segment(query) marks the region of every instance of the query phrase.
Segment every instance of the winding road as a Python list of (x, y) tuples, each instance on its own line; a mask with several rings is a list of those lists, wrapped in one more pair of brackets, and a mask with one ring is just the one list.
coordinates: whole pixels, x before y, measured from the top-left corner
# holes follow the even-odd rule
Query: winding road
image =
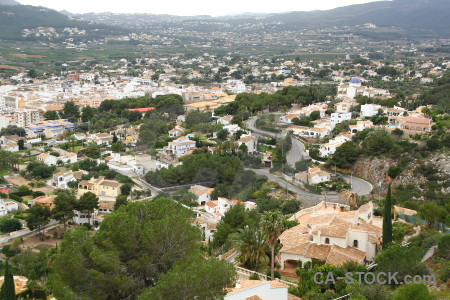
[[(270, 173), (268, 169), (247, 169), (253, 171), (257, 174), (267, 176), (269, 180), (279, 183), (279, 185), (286, 188), (290, 191), (299, 195), (305, 206), (312, 206), (324, 200), (332, 200), (338, 202), (338, 195), (319, 195), (305, 191), (293, 185), (282, 178)], [(359, 178), (347, 175), (342, 175), (347, 182), (351, 183), (353, 192), (359, 195), (368, 195), (372, 190), (372, 185), (368, 182)], [(300, 160), (304, 157), (305, 148), (303, 143), (297, 139), (292, 138), (292, 147), (286, 158), (289, 164), (294, 167), (296, 162)], [(255, 127), (255, 122), (258, 117), (252, 117), (247, 122), (247, 127), (259, 136), (274, 137), (284, 137), (287, 135), (263, 131)]]

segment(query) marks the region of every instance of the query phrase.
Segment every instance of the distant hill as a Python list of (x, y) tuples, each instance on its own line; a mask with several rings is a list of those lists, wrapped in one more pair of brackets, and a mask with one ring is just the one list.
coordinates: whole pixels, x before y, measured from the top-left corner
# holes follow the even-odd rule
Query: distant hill
[(12, 0), (0, 0), (0, 5), (22, 5), (19, 2)]
[[(127, 32), (127, 30), (103, 24), (100, 24), (92, 22), (82, 21), (60, 13), (54, 10), (42, 7), (19, 5), (0, 5), (0, 39), (9, 40), (18, 40), (23, 39), (22, 34), (23, 29), (31, 29), (39, 27), (53, 27), (58, 33), (62, 33), (62, 30), (67, 27), (76, 28), (83, 30), (86, 30), (88, 36), (95, 37), (101, 37), (109, 35), (121, 34)], [(33, 37), (29, 37), (26, 39), (33, 39)], [(6, 0), (0, 0), (1, 1), (8, 1)]]
[(402, 28), (410, 31), (434, 34), (444, 34), (448, 36), (450, 33), (450, 20), (449, 16), (450, 8), (450, 0), (395, 0), (393, 1), (382, 1), (336, 8), (331, 10), (304, 12), (294, 12), (279, 14), (265, 18), (264, 21), (272, 21), (283, 22), (288, 28), (309, 27), (329, 25), (353, 25), (369, 23), (384, 27), (393, 26)]

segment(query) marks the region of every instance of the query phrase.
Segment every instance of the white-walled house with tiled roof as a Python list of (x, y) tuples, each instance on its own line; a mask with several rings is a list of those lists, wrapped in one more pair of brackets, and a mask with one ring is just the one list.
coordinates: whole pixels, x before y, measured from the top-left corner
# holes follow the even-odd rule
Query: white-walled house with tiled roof
[(302, 210), (291, 217), (291, 220), (295, 220), (300, 224), (286, 231), (279, 237), (282, 246), (280, 253), (281, 269), (294, 271), (299, 260), (305, 263), (311, 263), (314, 258), (332, 264), (340, 266), (347, 261), (353, 261), (362, 264), (365, 262), (372, 261), (377, 252), (378, 247), (381, 243), (382, 229), (372, 224), (373, 212), (374, 208), (372, 202), (366, 203), (356, 210), (350, 211), (348, 206), (337, 203), (332, 203), (322, 202), (315, 206)]

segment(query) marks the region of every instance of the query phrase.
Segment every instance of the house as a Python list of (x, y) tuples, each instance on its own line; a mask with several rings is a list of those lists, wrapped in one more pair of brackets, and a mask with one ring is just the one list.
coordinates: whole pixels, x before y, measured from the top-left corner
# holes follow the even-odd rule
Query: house
[(224, 300), (287, 300), (288, 298), (288, 290), (289, 286), (285, 284), (278, 281), (249, 280), (238, 280), (235, 287), (228, 290), (227, 296), (225, 294)]
[(324, 144), (320, 146), (319, 151), (319, 155), (322, 157), (326, 157), (331, 155), (335, 153), (337, 148), (343, 144), (344, 143), (351, 140), (351, 137), (346, 135), (340, 135), (330, 140), (329, 141), (329, 142)]
[(183, 135), (185, 131), (181, 126), (176, 125), (174, 128), (168, 131), (169, 137), (178, 137)]
[(373, 104), (363, 104), (365, 105), (361, 105), (361, 117), (363, 118), (368, 117), (372, 117), (378, 114), (378, 112), (381, 108), (381, 105)]
[(98, 145), (107, 144), (108, 144), (112, 143), (113, 137), (113, 136), (108, 133), (95, 133), (97, 134), (92, 134), (86, 138), (87, 143), (88, 142), (92, 142)]
[(115, 199), (120, 193), (120, 188), (121, 184), (114, 180), (106, 180), (104, 176), (101, 176), (97, 178), (92, 178), (89, 180), (83, 180), (79, 182), (77, 192), (78, 196), (80, 196), (87, 192), (91, 192), (93, 193), (103, 200), (111, 200), (115, 201)]
[(351, 120), (352, 116), (353, 115), (349, 112), (345, 113), (332, 113), (330, 118), (330, 122), (334, 124), (337, 124), (347, 120)]
[(247, 148), (247, 153), (249, 154), (253, 154), (257, 153), (257, 138), (256, 138), (252, 136), (244, 136), (239, 139), (238, 142), (239, 147), (244, 144)]
[(250, 201), (244, 202), (243, 202), (236, 200), (230, 200), (224, 197), (218, 197), (218, 200), (213, 200), (205, 203), (204, 208), (206, 212), (214, 215), (218, 216), (219, 219), (232, 207), (238, 204), (242, 204), (245, 208), (250, 210), (254, 209), (258, 208), (257, 207), (256, 203)]
[(204, 238), (204, 242), (205, 241), (209, 242), (213, 240), (215, 232), (217, 231), (217, 228), (218, 220), (214, 219), (208, 219), (204, 217), (197, 217), (196, 219), (195, 217), (193, 224), (199, 228), (203, 234)]
[(214, 188), (210, 188), (199, 185), (193, 185), (189, 190), (189, 192), (193, 193), (197, 198), (197, 203), (202, 206), (206, 204), (204, 203), (211, 201), (211, 195), (214, 190)]
[(71, 182), (76, 181), (81, 179), (83, 175), (85, 175), (90, 174), (86, 171), (81, 170), (74, 172), (70, 171), (64, 172), (58, 172), (54, 174), (51, 182), (52, 186), (60, 188), (68, 188), (68, 183)]
[(6, 151), (13, 152), (17, 152), (20, 150), (18, 144), (19, 141), (23, 139), (23, 138), (16, 135), (12, 135), (8, 136), (4, 136), (0, 137), (0, 141), (1, 149)]
[(48, 153), (40, 153), (36, 158), (36, 160), (42, 162), (47, 165), (52, 166), (56, 166), (58, 157), (52, 155)]
[(36, 158), (36, 160), (44, 163), (47, 165), (51, 166), (55, 166), (59, 163), (57, 162), (60, 161), (63, 163), (76, 163), (78, 159), (76, 153), (68, 152), (64, 154), (59, 156), (55, 156), (48, 153), (43, 153), (39, 154)]
[(178, 157), (180, 157), (187, 154), (193, 150), (196, 149), (196, 142), (189, 139), (189, 138), (185, 137), (181, 137), (167, 144), (169, 145), (164, 149), (170, 154), (173, 154)]
[(51, 210), (56, 207), (55, 206), (54, 201), (57, 196), (55, 195), (52, 195), (48, 196), (41, 196), (29, 201), (29, 204), (42, 206), (43, 207), (49, 207)]
[(262, 161), (263, 163), (265, 168), (272, 168), (272, 152), (267, 151), (266, 153), (265, 151)]
[(232, 121), (233, 117), (232, 115), (227, 115), (222, 117), (218, 119), (217, 120), (217, 124), (227, 125), (231, 124), (231, 119)]
[(331, 130), (327, 128), (315, 128), (299, 126), (290, 126), (287, 130), (288, 132), (291, 131), (296, 135), (307, 137), (316, 138), (322, 138), (330, 134)]
[(372, 224), (373, 212), (374, 207), (372, 202), (366, 203), (356, 210), (350, 211), (348, 206), (337, 203), (321, 202), (315, 206), (300, 211), (292, 216), (290, 220), (295, 220), (300, 224), (287, 230), (279, 237), (282, 246), (280, 253), (281, 269), (294, 271), (299, 260), (303, 263), (311, 263), (314, 258), (334, 265), (341, 266), (348, 261), (353, 261), (361, 264), (373, 260), (381, 243), (382, 229)]
[(288, 115), (284, 115), (280, 117), (280, 121), (283, 122), (291, 124), (293, 119), (295, 118), (299, 118), (299, 114), (286, 114)]
[(76, 133), (72, 136), (78, 141), (86, 140), (87, 137), (86, 134), (82, 133)]
[(316, 184), (329, 181), (331, 180), (331, 173), (322, 170), (318, 167), (314, 168), (311, 168), (307, 171), (296, 173), (294, 177), (297, 181), (313, 185)]
[(8, 201), (0, 198), (0, 216), (5, 216), (9, 213), (18, 210), (18, 206), (17, 202), (13, 201)]
[(98, 209), (93, 209), (95, 210), (91, 213), (87, 213), (82, 211), (74, 210), (74, 215), (72, 219), (74, 223), (79, 225), (84, 224), (88, 224), (92, 226), (96, 226), (99, 222), (98, 215)]
[(354, 134), (358, 132), (362, 131), (367, 128), (373, 128), (374, 126), (373, 122), (369, 120), (358, 120), (356, 125), (349, 125), (349, 134), (353, 135)]
[(431, 132), (433, 123), (431, 119), (426, 118), (422, 117), (404, 116), (401, 116), (397, 118), (397, 119), (400, 129), (413, 131), (426, 132)]

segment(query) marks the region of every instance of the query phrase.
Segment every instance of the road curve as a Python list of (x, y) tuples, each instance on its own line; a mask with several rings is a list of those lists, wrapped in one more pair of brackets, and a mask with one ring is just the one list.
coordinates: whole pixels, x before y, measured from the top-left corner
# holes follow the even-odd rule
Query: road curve
[[(359, 195), (365, 195), (369, 194), (372, 190), (372, 185), (368, 182), (362, 179), (355, 177), (347, 175), (343, 175), (344, 179), (351, 184), (351, 191)], [(294, 167), (296, 162), (300, 160), (303, 157), (305, 150), (304, 144), (300, 141), (292, 137), (292, 147), (286, 158), (289, 165)], [(283, 137), (286, 135), (264, 131), (256, 128), (255, 123), (257, 118), (256, 116), (247, 120), (247, 127), (251, 130), (261, 135), (272, 137)], [(285, 180), (278, 177), (272, 174), (270, 174), (268, 170), (252, 169), (255, 173), (262, 175), (266, 175), (270, 180), (277, 182), (283, 186), (287, 184), (291, 185), (285, 181)], [(292, 185), (292, 189), (288, 189), (304, 197), (307, 197), (313, 199), (325, 199), (325, 196), (311, 193), (302, 190)], [(326, 199), (337, 199), (337, 195), (333, 198), (330, 194)]]

